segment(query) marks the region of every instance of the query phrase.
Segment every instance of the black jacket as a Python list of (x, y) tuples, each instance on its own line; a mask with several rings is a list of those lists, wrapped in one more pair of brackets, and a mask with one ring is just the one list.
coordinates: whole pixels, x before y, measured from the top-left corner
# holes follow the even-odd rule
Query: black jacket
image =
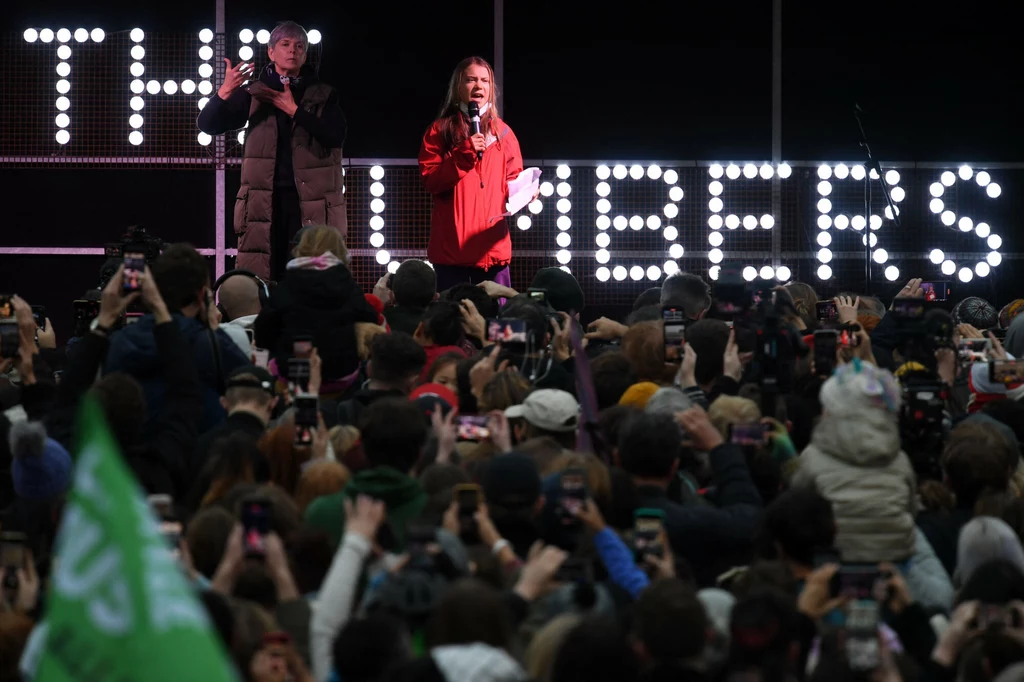
[(732, 567), (749, 563), (754, 536), (761, 516), (762, 500), (751, 478), (743, 452), (736, 445), (724, 444), (708, 453), (712, 471), (710, 486), (715, 488), (719, 506), (702, 505), (684, 506), (670, 501), (662, 488), (639, 486), (636, 492), (638, 507), (662, 509), (665, 513), (665, 525), (671, 547), (676, 554), (686, 558), (700, 587), (714, 586), (716, 577)]
[[(197, 441), (199, 420), (202, 412), (201, 388), (191, 347), (187, 342), (178, 324), (172, 321), (152, 326), (156, 359), (163, 385), (161, 406), (146, 442), (121, 443), (127, 463), (147, 493), (163, 493), (180, 497), (186, 490), (185, 464)], [(72, 434), (76, 408), (81, 397), (91, 386), (110, 344), (107, 338), (91, 332), (83, 338), (73, 359), (69, 362), (57, 391), (55, 406), (46, 419), (48, 433), (71, 450)]]
[(366, 301), (362, 292), (346, 266), (340, 264), (324, 270), (302, 269), (288, 269), (254, 322), (255, 342), (257, 347), (268, 349), (276, 361), (280, 373), (286, 377), (288, 359), (292, 354), (292, 344), (295, 338), (305, 336), (311, 337), (322, 361), (322, 374), (325, 380), (345, 377), (357, 369), (359, 364), (354, 323), (359, 322), (377, 323), (378, 313)]
[(369, 405), (381, 398), (394, 397), (407, 397), (403, 392), (391, 389), (373, 390), (364, 388), (355, 393), (350, 399), (340, 402), (337, 406), (336, 416), (333, 421), (337, 425), (350, 425), (358, 427), (363, 413)]
[(962, 528), (971, 520), (973, 513), (971, 509), (958, 508), (951, 511), (925, 511), (918, 514), (917, 525), (931, 545), (936, 555), (945, 568), (948, 574), (952, 577), (957, 563), (957, 551), (959, 535)]

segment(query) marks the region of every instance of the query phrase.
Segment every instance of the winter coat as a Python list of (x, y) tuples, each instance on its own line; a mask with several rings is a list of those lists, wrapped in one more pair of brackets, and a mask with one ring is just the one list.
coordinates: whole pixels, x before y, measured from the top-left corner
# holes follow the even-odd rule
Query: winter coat
[(419, 156), (419, 168), (423, 185), (433, 196), (428, 259), (435, 264), (484, 268), (508, 265), (511, 259), (511, 243), (507, 221), (503, 216), (508, 195), (508, 182), (516, 178), (524, 168), (518, 140), (508, 125), (495, 116), (488, 127), (495, 140), (484, 152), (482, 160), (478, 160), (469, 140), (464, 140), (452, 149), (446, 148), (440, 133), (440, 120), (434, 122), (423, 139)]
[(840, 418), (826, 415), (815, 429), (810, 444), (801, 454), (799, 467), (790, 485), (813, 487), (832, 503), (837, 526), (836, 545), (844, 562), (869, 563), (907, 560), (915, 554), (916, 479), (913, 468), (906, 454), (901, 450), (898, 424), (894, 416), (880, 410), (864, 409), (851, 416)]

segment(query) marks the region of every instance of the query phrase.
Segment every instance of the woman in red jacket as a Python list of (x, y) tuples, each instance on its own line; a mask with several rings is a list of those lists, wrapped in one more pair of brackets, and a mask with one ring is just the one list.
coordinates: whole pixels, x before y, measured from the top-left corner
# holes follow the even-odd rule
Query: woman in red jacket
[[(428, 258), (434, 266), (439, 292), (463, 282), (478, 283), (487, 279), (511, 287), (508, 267), (511, 257), (511, 244), (508, 225), (505, 218), (508, 184), (524, 169), (518, 140), (508, 125), (498, 117), (493, 70), (483, 58), (471, 57), (459, 63), (451, 76), (447, 95), (438, 119), (432, 124), (423, 139), (419, 156), (421, 179), (433, 198)], [(471, 101), (480, 109), (480, 134), (470, 135), (468, 107)]]

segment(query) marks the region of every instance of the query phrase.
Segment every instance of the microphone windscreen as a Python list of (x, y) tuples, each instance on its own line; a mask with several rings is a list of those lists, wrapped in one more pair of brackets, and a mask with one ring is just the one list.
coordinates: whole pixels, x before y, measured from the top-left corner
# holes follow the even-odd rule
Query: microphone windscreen
[(479, 117), (479, 105), (474, 101), (470, 101), (467, 105), (467, 111), (470, 118), (474, 118)]

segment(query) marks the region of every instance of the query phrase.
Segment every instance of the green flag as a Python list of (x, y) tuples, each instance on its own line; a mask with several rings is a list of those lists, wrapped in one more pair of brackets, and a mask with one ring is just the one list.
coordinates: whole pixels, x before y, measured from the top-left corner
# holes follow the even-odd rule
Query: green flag
[(62, 519), (45, 621), (47, 632), (36, 678), (38, 682), (86, 681), (131, 682), (228, 682), (236, 679), (217, 634), (213, 631), (203, 609), (170, 552), (134, 478), (122, 460), (94, 399), (84, 399), (79, 418), (81, 430), (73, 485)]

